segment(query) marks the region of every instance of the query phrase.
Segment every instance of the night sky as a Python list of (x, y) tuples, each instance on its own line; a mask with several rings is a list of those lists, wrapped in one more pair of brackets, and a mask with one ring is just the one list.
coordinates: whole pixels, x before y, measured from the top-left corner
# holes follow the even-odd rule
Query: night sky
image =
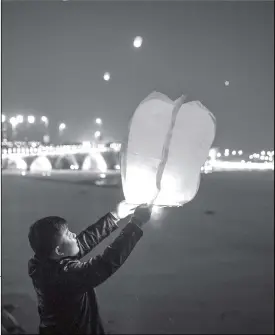
[[(7, 1), (2, 3), (2, 113), (7, 115), (32, 113), (38, 116), (45, 115), (49, 117), (52, 135), (58, 122), (63, 120), (67, 125), (67, 139), (79, 141), (91, 139), (94, 131), (94, 117), (102, 117), (104, 124), (104, 135), (121, 141), (127, 132), (127, 123), (138, 104), (152, 91), (157, 90), (175, 99), (183, 93), (201, 101), (213, 112), (217, 119), (217, 131), (215, 145), (225, 148), (249, 150), (249, 151), (273, 148), (274, 128), (274, 72), (273, 1), (252, 1), (235, 2), (231, 1), (212, 2), (204, 1), (130, 2), (56, 1)], [(143, 46), (139, 49), (133, 48), (132, 41), (137, 34), (143, 37)], [(108, 83), (101, 78), (105, 71), (109, 71), (112, 78)], [(226, 80), (230, 82), (229, 86), (223, 85)]]

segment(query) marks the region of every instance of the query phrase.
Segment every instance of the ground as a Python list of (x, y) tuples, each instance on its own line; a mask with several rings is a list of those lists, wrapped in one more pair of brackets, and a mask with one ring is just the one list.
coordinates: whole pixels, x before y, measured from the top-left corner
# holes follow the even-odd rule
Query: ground
[[(144, 230), (144, 236), (120, 270), (97, 289), (98, 298), (107, 331), (111, 333), (130, 334), (158, 333), (163, 334), (233, 334), (274, 334), (273, 314), (274, 310), (274, 229), (273, 200), (274, 182), (273, 173), (254, 172), (246, 173), (230, 172), (203, 175), (199, 192), (194, 200), (181, 208), (165, 210), (159, 219), (148, 223)], [(41, 216), (54, 215), (64, 216), (68, 221), (72, 231), (78, 232), (111, 209), (123, 197), (120, 188), (94, 186), (78, 177), (56, 177), (55, 182), (48, 177), (37, 179), (32, 177), (3, 174), (2, 179), (2, 302), (11, 302), (17, 304), (18, 308), (15, 314), (29, 333), (36, 333), (38, 325), (35, 294), (27, 272), (27, 263), (32, 254), (27, 237), (29, 225)], [(94, 253), (101, 252), (115, 235), (107, 240)]]

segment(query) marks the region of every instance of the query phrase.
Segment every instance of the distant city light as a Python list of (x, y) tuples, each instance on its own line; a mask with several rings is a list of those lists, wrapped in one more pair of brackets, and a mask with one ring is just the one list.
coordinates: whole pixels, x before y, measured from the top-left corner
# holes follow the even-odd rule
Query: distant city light
[(23, 123), (23, 119), (24, 120), (22, 115), (17, 115), (17, 117), (16, 118), (18, 123)]
[(137, 38), (136, 36), (133, 42), (133, 46), (136, 48), (140, 48), (142, 44), (143, 40), (141, 36), (137, 36)]
[(28, 123), (33, 124), (35, 121), (35, 117), (31, 115), (29, 116), (28, 116), (27, 120), (28, 118)]
[(61, 123), (59, 126), (59, 130), (61, 131), (65, 129), (66, 127), (65, 123)]
[(95, 138), (99, 138), (101, 134), (101, 132), (100, 131), (96, 131), (94, 134)]
[(6, 121), (6, 117), (3, 113), (1, 117), (2, 123)]
[(229, 81), (226, 81), (224, 82), (225, 86), (229, 86)]
[(229, 149), (225, 149), (224, 155), (227, 156), (229, 156)]
[(109, 81), (110, 79), (110, 74), (111, 73), (108, 72), (104, 73), (103, 79), (106, 81)]
[(266, 154), (265, 151), (261, 151), (261, 155), (264, 156)]
[(236, 151), (234, 151), (236, 150), (232, 151), (232, 155), (236, 155)]
[(242, 155), (243, 153), (242, 149), (241, 151), (240, 149), (238, 152), (238, 155)]
[(221, 157), (221, 153), (217, 153), (217, 157)]
[(10, 120), (11, 125), (14, 127), (18, 124), (18, 122), (16, 118), (15, 117), (11, 117)]
[(47, 126), (48, 122), (48, 118), (46, 116), (42, 116), (41, 119), (41, 121), (45, 123)]
[(102, 120), (99, 118), (98, 118), (95, 120), (96, 124), (101, 125), (102, 124)]

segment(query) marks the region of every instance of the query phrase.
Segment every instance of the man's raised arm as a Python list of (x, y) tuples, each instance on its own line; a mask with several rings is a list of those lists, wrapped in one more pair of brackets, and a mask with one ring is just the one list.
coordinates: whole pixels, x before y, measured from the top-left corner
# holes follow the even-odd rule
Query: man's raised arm
[(107, 214), (100, 219), (95, 223), (90, 226), (84, 230), (76, 237), (77, 239), (80, 251), (77, 258), (82, 258), (94, 248), (114, 231), (118, 228), (117, 222), (122, 219), (133, 213), (133, 206), (125, 203), (126, 202), (120, 202), (117, 206), (113, 211)]

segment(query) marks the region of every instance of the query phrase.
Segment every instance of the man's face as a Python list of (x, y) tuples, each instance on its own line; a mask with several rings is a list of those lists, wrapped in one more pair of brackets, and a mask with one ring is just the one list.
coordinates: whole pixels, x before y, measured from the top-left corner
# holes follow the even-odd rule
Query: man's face
[(79, 250), (79, 249), (76, 238), (76, 234), (72, 233), (67, 227), (62, 234), (61, 237), (58, 250), (62, 254), (63, 258), (65, 256), (74, 256), (78, 254)]

